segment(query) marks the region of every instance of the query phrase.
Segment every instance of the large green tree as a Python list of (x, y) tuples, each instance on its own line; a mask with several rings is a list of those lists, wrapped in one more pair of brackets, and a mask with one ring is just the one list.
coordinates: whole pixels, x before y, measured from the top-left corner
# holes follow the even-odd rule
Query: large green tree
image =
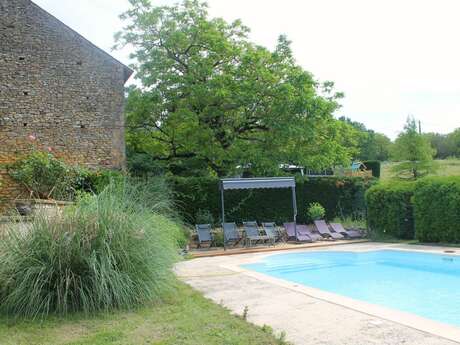
[(342, 94), (334, 92), (333, 82), (318, 83), (311, 74), (297, 65), (286, 37), (280, 36), (276, 48), (272, 51), (248, 41), (249, 29), (239, 21), (228, 23), (222, 19), (209, 17), (206, 4), (199, 1), (188, 1), (172, 6), (152, 6), (148, 0), (130, 0), (132, 8), (122, 16), (129, 24), (117, 36), (118, 46), (130, 45), (134, 47), (135, 70), (140, 86), (130, 88), (127, 105), (127, 142), (130, 159), (141, 165), (142, 160), (148, 161), (149, 166), (160, 166), (178, 174), (215, 174), (222, 176), (233, 174), (238, 167), (249, 167), (257, 174), (277, 173), (280, 162), (307, 166), (314, 169), (330, 167), (337, 164), (348, 164), (354, 149), (355, 142), (332, 115), (338, 106), (337, 100)]
[(454, 155), (453, 152), (452, 146), (449, 141), (449, 136), (444, 134), (436, 133), (425, 133), (424, 135), (431, 145), (436, 151), (436, 153), (435, 158), (440, 159), (444, 159), (446, 158)]
[(369, 159), (375, 159), (381, 161), (385, 161), (389, 159), (392, 145), (390, 138), (383, 134), (382, 133), (374, 132), (373, 135), (373, 142), (375, 146), (375, 156), (373, 157), (369, 157)]
[(416, 119), (409, 117), (403, 131), (399, 135), (392, 148), (392, 159), (401, 162), (393, 167), (393, 172), (396, 177), (407, 179), (416, 179), (424, 176), (436, 170), (436, 165), (433, 159), (435, 152), (426, 136), (422, 135), (419, 131)]
[(339, 120), (355, 128), (358, 133), (354, 136), (357, 143), (358, 152), (355, 158), (362, 160), (375, 160), (384, 161), (389, 159), (390, 152), (390, 148), (392, 144), (390, 139), (385, 135), (366, 128), (366, 126), (360, 122), (354, 121), (349, 118), (345, 117), (340, 117)]
[(457, 128), (457, 129), (447, 135), (447, 145), (450, 151), (449, 152), (449, 156), (456, 157), (460, 157), (460, 128)]
[(436, 151), (436, 155), (435, 158), (440, 159), (445, 159), (451, 157), (460, 157), (460, 128), (456, 128), (453, 132), (447, 134), (433, 133), (428, 133), (424, 134), (425, 136), (430, 142), (432, 146)]

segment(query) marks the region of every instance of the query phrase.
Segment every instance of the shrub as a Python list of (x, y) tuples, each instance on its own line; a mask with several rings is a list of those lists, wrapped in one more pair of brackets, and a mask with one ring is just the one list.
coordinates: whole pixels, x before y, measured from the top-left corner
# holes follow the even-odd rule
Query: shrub
[(19, 160), (8, 167), (9, 175), (16, 181), (24, 186), (29, 192), (31, 197), (47, 199), (52, 198), (64, 200), (72, 199), (75, 193), (76, 188), (80, 183), (86, 172), (84, 170), (68, 165), (61, 160), (54, 157), (51, 153), (39, 151), (35, 151)]
[(429, 177), (423, 179), (416, 183), (416, 187), (414, 195), (414, 209), (416, 233), (416, 237), (419, 241), (426, 242), (445, 242), (460, 243), (460, 177)]
[(122, 171), (106, 169), (91, 170), (81, 167), (67, 164), (62, 160), (55, 157), (52, 153), (34, 150), (34, 151), (8, 167), (9, 175), (16, 181), (24, 186), (29, 192), (31, 197), (46, 199), (51, 198), (61, 200), (73, 200), (79, 192), (84, 192), (99, 193), (108, 185), (112, 182), (122, 182), (126, 176)]
[[(364, 193), (377, 180), (358, 177), (326, 177), (322, 178), (296, 178), (296, 195), (299, 215), (297, 219), (300, 224), (308, 221), (307, 206), (313, 202), (319, 202), (326, 210), (326, 219), (332, 219), (337, 216), (344, 217), (361, 218), (365, 216), (365, 208)], [(231, 190), (225, 192), (225, 200), (226, 220), (240, 222), (253, 219), (266, 222), (273, 221), (279, 224), (292, 220), (293, 216), (291, 189), (255, 189), (253, 190)], [(196, 216), (199, 210), (208, 210), (218, 224), (221, 218), (220, 203), (219, 179), (210, 177), (171, 177), (167, 179), (173, 191), (179, 213), (186, 222), (197, 223)]]
[(367, 170), (371, 170), (372, 172), (372, 176), (378, 178), (380, 178), (381, 172), (381, 162), (377, 160), (368, 160), (370, 161), (365, 161), (362, 163), (366, 166)]
[(213, 233), (213, 245), (217, 247), (224, 247), (224, 238), (223, 231), (220, 229), (219, 229)]
[(308, 212), (307, 212), (310, 219), (313, 221), (321, 219), (325, 218), (324, 217), (326, 212), (323, 206), (320, 204), (316, 202), (312, 203), (311, 203), (308, 208)]
[(98, 195), (86, 195), (64, 213), (55, 218), (36, 217), (27, 231), (19, 232), (15, 229), (8, 230), (0, 243), (0, 310), (6, 313), (34, 317), (54, 313), (65, 314), (76, 311), (91, 312), (116, 308), (129, 308), (150, 300), (158, 299), (163, 292), (171, 288), (174, 280), (170, 269), (177, 258), (177, 244), (184, 240), (184, 233), (176, 223), (155, 211), (165, 209), (164, 193), (161, 198), (143, 185), (126, 182), (118, 184), (112, 183)]
[(415, 184), (410, 182), (392, 182), (390, 183), (381, 183), (372, 187), (366, 192), (367, 216), (369, 232), (372, 237), (393, 237), (403, 239), (414, 239), (414, 230), (413, 207), (411, 201), (414, 192)]

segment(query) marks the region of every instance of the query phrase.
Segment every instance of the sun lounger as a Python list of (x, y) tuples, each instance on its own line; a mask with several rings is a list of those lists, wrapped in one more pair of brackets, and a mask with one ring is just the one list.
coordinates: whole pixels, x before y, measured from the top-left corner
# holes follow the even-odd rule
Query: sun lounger
[(297, 229), (298, 233), (300, 228), (300, 234), (306, 234), (314, 241), (322, 240), (324, 239), (322, 235), (316, 231), (314, 231), (314, 227), (313, 226), (305, 225), (297, 225)]
[(313, 242), (313, 240), (305, 231), (304, 233), (301, 228), (299, 232), (299, 226), (294, 223), (285, 223), (283, 224), (286, 230), (287, 234), (289, 238), (293, 238), (297, 241), (302, 242)]
[(324, 220), (315, 220), (314, 223), (319, 233), (324, 237), (334, 239), (342, 239), (345, 237), (341, 234), (336, 232), (331, 232), (327, 224)]
[(360, 238), (362, 237), (362, 233), (356, 230), (348, 230), (344, 228), (342, 224), (338, 223), (330, 223), (331, 228), (336, 232), (342, 234), (348, 238), (352, 238), (350, 239), (356, 238)]
[(236, 225), (233, 221), (232, 223), (223, 223), (222, 225), (224, 236), (224, 249), (226, 249), (228, 243), (233, 242), (235, 247), (239, 242), (240, 242), (242, 238), (239, 233)]
[(209, 224), (198, 224), (195, 226), (197, 231), (198, 239), (198, 243), (197, 247), (200, 248), (203, 243), (209, 243), (209, 246), (212, 246), (213, 242), (213, 238), (211, 232), (211, 225)]
[(277, 230), (276, 227), (275, 223), (271, 222), (267, 223), (262, 223), (263, 229), (265, 232), (265, 233), (269, 238), (272, 242), (273, 244), (281, 239), (281, 236)]
[[(259, 228), (256, 221), (251, 221), (249, 222), (243, 222), (243, 227), (245, 232), (246, 240), (246, 244), (247, 246), (251, 246), (253, 242), (257, 243), (259, 241), (263, 241), (272, 240), (266, 235), (261, 235), (259, 231)], [(272, 243), (274, 244), (273, 240)]]

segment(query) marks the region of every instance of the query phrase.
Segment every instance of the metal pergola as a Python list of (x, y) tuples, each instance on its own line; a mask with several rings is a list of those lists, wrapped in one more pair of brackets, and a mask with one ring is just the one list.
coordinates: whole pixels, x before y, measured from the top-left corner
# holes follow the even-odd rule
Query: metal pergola
[[(226, 222), (225, 221), (225, 213), (224, 192), (225, 190), (248, 189), (255, 189), (278, 188), (291, 188), (292, 193), (293, 217), (294, 224), (296, 224), (297, 210), (295, 184), (295, 177), (271, 177), (269, 178), (228, 178), (220, 180), (221, 207), (222, 217), (222, 223)], [(295, 234), (297, 237), (297, 231), (295, 225)]]

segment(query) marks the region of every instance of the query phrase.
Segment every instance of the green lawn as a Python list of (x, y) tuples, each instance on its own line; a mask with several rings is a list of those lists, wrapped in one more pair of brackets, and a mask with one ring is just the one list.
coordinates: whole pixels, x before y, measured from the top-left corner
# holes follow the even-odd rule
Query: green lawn
[(210, 345), (214, 344), (219, 345), (256, 345), (285, 344), (282, 340), (275, 338), (268, 327), (261, 328), (253, 325), (236, 316), (230, 314), (228, 310), (206, 299), (200, 294), (184, 284), (180, 284), (175, 292), (162, 303), (153, 305), (131, 312), (117, 312), (90, 317), (76, 316), (60, 319), (56, 317), (49, 318), (43, 321), (17, 321), (9, 320), (4, 317), (0, 318), (0, 344), (5, 345), (55, 345), (59, 344), (86, 345), (105, 345), (109, 344), (138, 345), (142, 344), (173, 345)]
[[(444, 160), (435, 160), (439, 164), (439, 168), (436, 175), (441, 176), (460, 176), (460, 159), (448, 159)], [(381, 178), (383, 180), (387, 180), (391, 178), (391, 167), (397, 163), (389, 162), (382, 163)]]

